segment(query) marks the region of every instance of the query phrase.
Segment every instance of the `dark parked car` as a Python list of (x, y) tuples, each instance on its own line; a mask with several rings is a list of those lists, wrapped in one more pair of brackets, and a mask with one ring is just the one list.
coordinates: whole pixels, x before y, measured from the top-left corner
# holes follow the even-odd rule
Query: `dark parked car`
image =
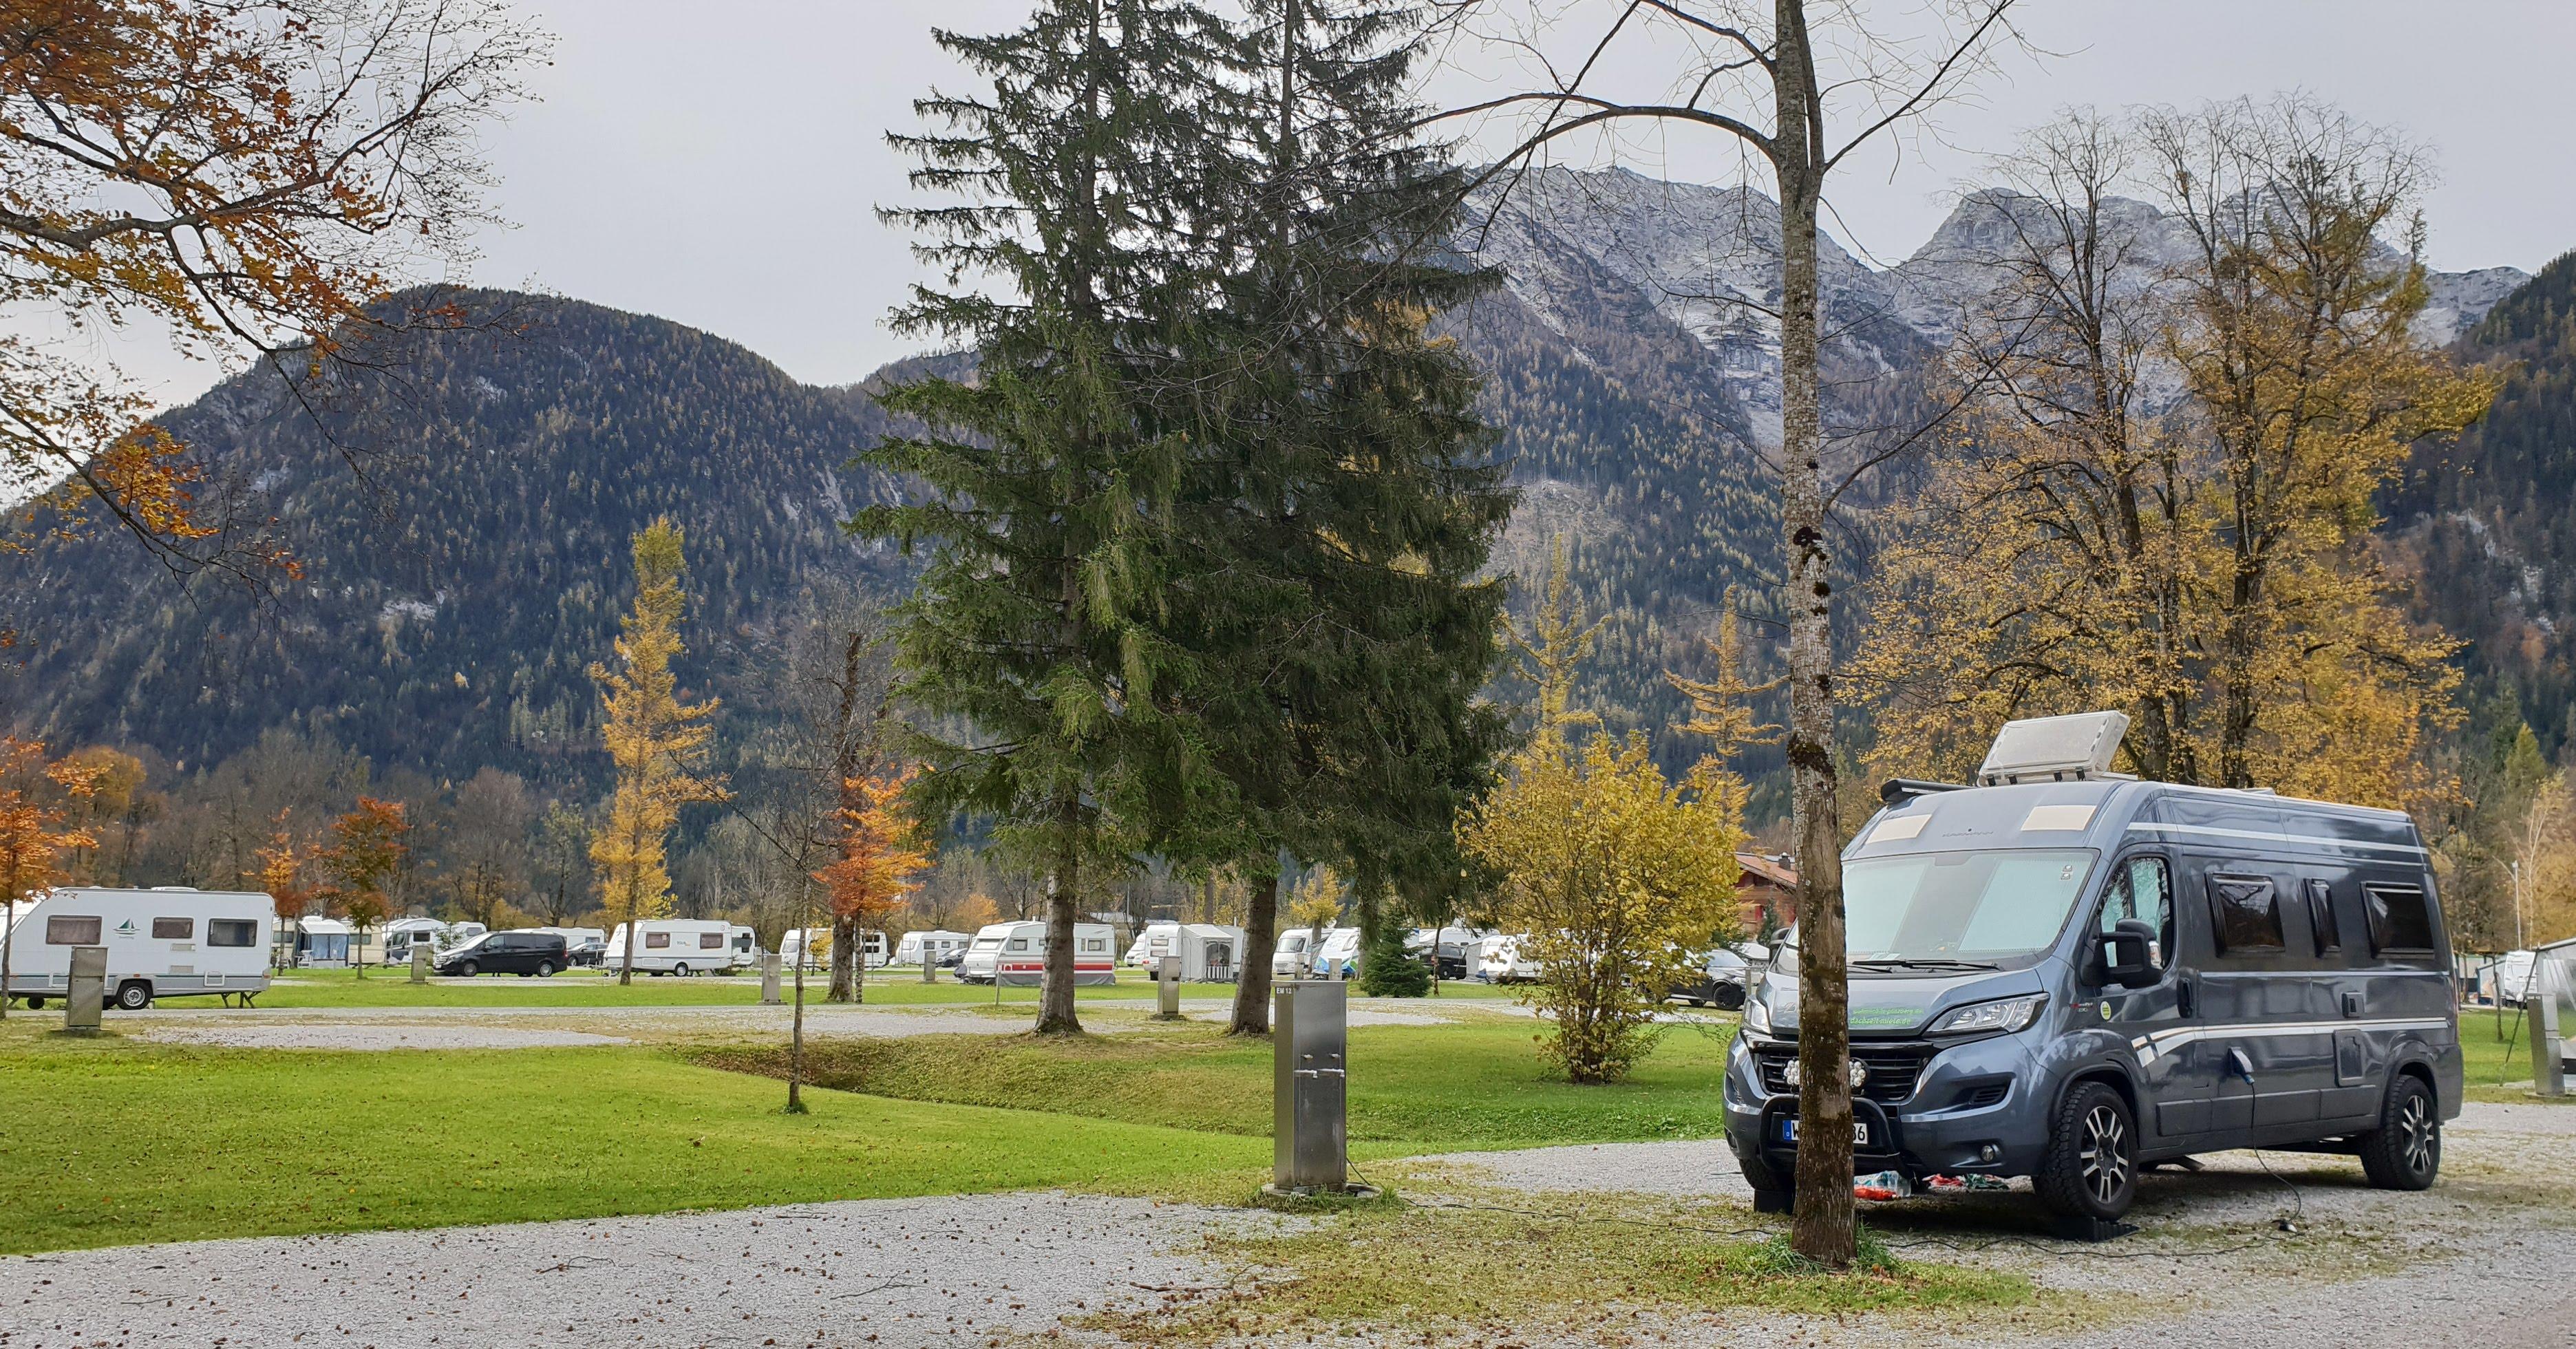
[(566, 941), (562, 934), (530, 931), (491, 932), (438, 954), (434, 962), (437, 974), (470, 977), (483, 973), (511, 973), (526, 977), (549, 977), (569, 965)]
[(602, 965), (606, 942), (594, 939), (585, 941), (569, 949), (566, 958), (570, 965), (596, 968)]
[(1667, 999), (1704, 1007), (1710, 1006), (1729, 1011), (1738, 1010), (1744, 1005), (1749, 976), (1748, 960), (1767, 961), (1767, 952), (1759, 946), (1748, 945), (1737, 949), (1718, 947), (1705, 954), (1698, 979), (1672, 989)]

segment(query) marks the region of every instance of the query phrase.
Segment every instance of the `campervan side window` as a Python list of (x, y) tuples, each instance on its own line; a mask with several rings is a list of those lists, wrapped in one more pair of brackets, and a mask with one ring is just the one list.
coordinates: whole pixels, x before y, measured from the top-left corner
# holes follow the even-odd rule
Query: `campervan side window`
[(2369, 914), (2374, 949), (2378, 952), (2430, 953), (2434, 948), (2432, 920), (2425, 890), (2414, 886), (2365, 885), (2363, 889)]
[(2273, 883), (2269, 878), (2211, 874), (2208, 879), (2208, 890), (2221, 952), (2230, 955), (2280, 951), (2286, 946)]
[[(1095, 953), (1105, 951), (1109, 945), (1105, 939), (1095, 938), (1083, 940), (1081, 948), (1084, 952)], [(1161, 944), (1157, 943), (1156, 950), (1162, 949)]]
[(670, 934), (666, 932), (654, 932), (645, 934), (645, 945), (647, 949), (661, 949), (668, 948), (670, 944)]
[(102, 918), (95, 916), (79, 916), (57, 915), (49, 917), (46, 932), (46, 944), (77, 946), (98, 944), (101, 938)]
[(724, 934), (711, 932), (701, 933), (699, 943), (700, 949), (721, 949), (725, 942)]
[(256, 943), (257, 921), (249, 919), (209, 919), (207, 925), (206, 944), (211, 947), (250, 947)]
[(2135, 919), (2146, 922), (2158, 935), (2156, 948), (2150, 955), (2159, 969), (2175, 946), (2174, 917), (2171, 901), (2169, 875), (2164, 858), (2153, 856), (2126, 858), (2116, 873), (2102, 907), (2099, 930), (2106, 935), (2115, 931), (2120, 920)]
[(194, 920), (187, 917), (155, 917), (152, 922), (151, 935), (155, 940), (190, 940), (194, 934)]
[(1013, 938), (1008, 943), (1007, 950), (1015, 952), (1025, 952), (1028, 948), (1028, 941), (1024, 938)]
[(2338, 922), (2334, 911), (2331, 887), (2328, 881), (2312, 878), (2305, 882), (2309, 912), (2316, 953), (2320, 956), (2339, 950), (2341, 945)]

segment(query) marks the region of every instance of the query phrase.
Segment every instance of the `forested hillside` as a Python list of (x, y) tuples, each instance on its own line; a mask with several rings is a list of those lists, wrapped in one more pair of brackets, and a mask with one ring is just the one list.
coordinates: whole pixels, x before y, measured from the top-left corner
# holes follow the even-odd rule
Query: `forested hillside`
[(413, 334), (365, 369), (300, 398), (264, 368), (234, 379), (169, 419), (170, 428), (275, 518), (302, 572), (260, 595), (218, 570), (175, 579), (115, 531), (45, 544), (19, 566), (11, 619), (22, 631), (21, 662), (0, 678), (7, 719), (57, 742), (143, 746), (190, 767), (240, 752), (270, 727), (289, 727), (345, 745), (377, 761), (460, 781), (487, 765), (554, 782), (599, 775), (590, 664), (608, 657), (628, 588), (628, 535), (661, 513), (686, 529), (692, 605), (683, 681), (723, 692), (813, 595), (889, 578), (891, 560), (837, 527), (874, 487), (844, 466), (883, 425), (865, 401), (801, 385), (744, 348), (664, 320), (529, 296), (476, 292), (454, 298), (472, 320), (457, 331)]
[(2394, 500), (2391, 515), (2403, 542), (2421, 554), (2421, 612), (2467, 643), (2468, 698), (2482, 723), (2502, 723), (2509, 738), (2514, 719), (2529, 721), (2545, 756), (2556, 759), (2576, 731), (2576, 465), (2576, 253), (2560, 257), (2493, 308), (2459, 345), (2468, 359), (2509, 362), (2509, 373), (2484, 422), (2467, 433), (2456, 447), (2420, 454)]

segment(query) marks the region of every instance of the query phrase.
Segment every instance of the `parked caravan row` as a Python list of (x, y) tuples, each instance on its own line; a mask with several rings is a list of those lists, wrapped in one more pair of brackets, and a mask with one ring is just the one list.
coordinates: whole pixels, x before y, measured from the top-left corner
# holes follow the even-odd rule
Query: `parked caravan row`
[[(2116, 712), (2008, 723), (1972, 787), (1898, 781), (1843, 853), (1856, 1171), (2030, 1178), (2041, 1201), (2076, 1222), (2115, 1221), (2131, 1204), (2142, 1168), (2208, 1151), (2267, 1147), (2355, 1154), (2374, 1186), (2420, 1191), (2436, 1178), (2443, 1122), (2460, 1113), (2463, 1076), (2448, 936), (2426, 847), (2411, 819), (2395, 811), (2127, 779), (2107, 771), (2128, 719)], [(1795, 928), (1751, 987), (1723, 1083), (1727, 1139), (1762, 1209), (1785, 1209), (1800, 1141)]]
[(4, 908), (9, 964), (4, 994), (37, 1008), (68, 993), (72, 952), (79, 947), (104, 947), (107, 952), (106, 998), (117, 1007), (138, 1011), (162, 997), (202, 995), (255, 995), (269, 986), (269, 951), (275, 928), (274, 901), (265, 893), (199, 891), (181, 886), (150, 889), (61, 888), (36, 900), (11, 903)]
[(918, 968), (926, 962), (935, 968), (944, 968), (953, 965), (965, 952), (974, 938), (969, 934), (940, 929), (908, 932), (900, 938), (892, 956), (891, 964)]
[[(1012, 986), (1035, 986), (1043, 980), (1047, 923), (1039, 921), (1006, 921), (982, 926), (973, 937), (957, 967), (960, 982)], [(1115, 984), (1115, 931), (1107, 924), (1077, 923), (1074, 927), (1076, 985)]]
[(665, 919), (622, 924), (609, 933), (600, 962), (604, 972), (629, 969), (629, 931), (640, 932), (641, 942), (634, 948), (631, 968), (639, 972), (680, 977), (727, 973), (746, 968), (757, 969), (761, 953), (755, 932), (748, 927), (717, 920)]
[(1181, 960), (1180, 979), (1193, 982), (1233, 982), (1240, 974), (1240, 956), (1246, 947), (1243, 930), (1234, 926), (1160, 921), (1147, 924), (1125, 956), (1124, 964), (1152, 972), (1164, 957), (1177, 957)]
[[(784, 969), (793, 970), (801, 963), (808, 970), (827, 969), (832, 957), (832, 933), (828, 927), (788, 929), (782, 936), (779, 951)], [(883, 931), (870, 929), (864, 932), (861, 947), (865, 969), (879, 969), (889, 964), (887, 937)]]

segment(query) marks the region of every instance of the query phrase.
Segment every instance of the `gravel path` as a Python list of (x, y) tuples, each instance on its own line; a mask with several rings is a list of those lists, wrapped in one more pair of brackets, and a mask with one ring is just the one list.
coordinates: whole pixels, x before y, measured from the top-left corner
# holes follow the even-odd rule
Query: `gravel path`
[(152, 1027), (137, 1034), (135, 1038), (153, 1042), (207, 1044), (243, 1048), (383, 1051), (413, 1049), (502, 1049), (627, 1044), (627, 1038), (566, 1029), (530, 1029), (476, 1025), (370, 1024), (354, 1025), (304, 1024), (185, 1025)]
[(834, 1203), (795, 1208), (331, 1236), (186, 1243), (0, 1260), (0, 1344), (12, 1349), (69, 1349), (73, 1346), (281, 1345), (432, 1346), (985, 1345), (998, 1337), (1037, 1336), (1106, 1303), (1221, 1277), (1198, 1262), (1163, 1253), (1175, 1238), (1243, 1215), (1128, 1200), (1039, 1194)]

